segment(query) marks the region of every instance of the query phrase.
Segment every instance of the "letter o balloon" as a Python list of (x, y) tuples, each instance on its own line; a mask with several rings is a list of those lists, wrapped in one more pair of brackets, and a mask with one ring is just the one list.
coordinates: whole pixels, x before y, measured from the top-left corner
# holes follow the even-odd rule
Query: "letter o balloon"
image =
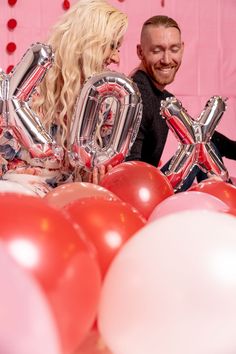
[(107, 71), (100, 74), (90, 77), (85, 83), (77, 100), (73, 116), (69, 137), (69, 159), (72, 166), (79, 166), (89, 171), (101, 165), (115, 165), (123, 161), (128, 153), (136, 137), (140, 125), (142, 113), (142, 105), (141, 96), (137, 86), (134, 82), (123, 74), (113, 71)]

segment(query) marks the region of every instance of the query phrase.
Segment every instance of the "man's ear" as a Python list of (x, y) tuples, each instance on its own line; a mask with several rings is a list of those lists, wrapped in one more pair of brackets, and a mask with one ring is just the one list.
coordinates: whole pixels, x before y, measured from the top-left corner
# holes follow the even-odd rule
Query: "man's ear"
[(137, 50), (137, 54), (140, 60), (144, 59), (143, 58), (143, 54), (142, 49), (140, 44), (138, 44), (136, 48)]

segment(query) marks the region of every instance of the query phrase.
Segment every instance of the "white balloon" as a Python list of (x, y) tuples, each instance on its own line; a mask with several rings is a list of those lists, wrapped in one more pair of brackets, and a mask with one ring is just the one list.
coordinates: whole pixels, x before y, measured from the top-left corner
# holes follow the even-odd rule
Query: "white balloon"
[(4, 193), (4, 189), (5, 187), (5, 191), (14, 192), (22, 194), (32, 195), (33, 196), (44, 197), (52, 188), (47, 184), (45, 180), (46, 178), (41, 176), (24, 173), (20, 173), (8, 172), (3, 176), (3, 182), (8, 184), (2, 184), (1, 188)]
[(36, 196), (36, 195), (33, 191), (28, 188), (23, 186), (19, 183), (11, 181), (1, 180), (0, 181), (0, 193), (14, 193), (26, 195)]
[(192, 210), (169, 215), (161, 218), (148, 224), (135, 234), (123, 247), (112, 263), (105, 278), (98, 315), (99, 329), (106, 343), (114, 354), (236, 354), (236, 219), (233, 215), (204, 210)]

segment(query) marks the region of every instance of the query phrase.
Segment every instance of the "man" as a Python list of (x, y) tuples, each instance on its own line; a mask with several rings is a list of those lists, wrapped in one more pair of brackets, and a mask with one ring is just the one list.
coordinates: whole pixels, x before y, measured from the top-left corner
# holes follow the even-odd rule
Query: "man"
[[(136, 139), (126, 160), (140, 160), (151, 164), (157, 167), (164, 149), (168, 133), (168, 127), (165, 120), (160, 116), (160, 102), (168, 97), (174, 96), (171, 93), (165, 90), (166, 85), (172, 83), (181, 64), (184, 48), (184, 44), (181, 39), (181, 31), (176, 21), (166, 16), (154, 16), (147, 20), (142, 27), (140, 44), (137, 45), (137, 54), (140, 60), (140, 64), (137, 70), (132, 74), (132, 78), (137, 84), (141, 94), (143, 102), (143, 115), (141, 125)], [(236, 159), (236, 142), (232, 141), (216, 131), (212, 137), (212, 141), (216, 146), (221, 156)], [(184, 183), (181, 190), (185, 190), (189, 188), (197, 173), (199, 179), (208, 177), (201, 172), (197, 166), (196, 166), (189, 177)], [(162, 171), (166, 170), (168, 165), (163, 167)]]

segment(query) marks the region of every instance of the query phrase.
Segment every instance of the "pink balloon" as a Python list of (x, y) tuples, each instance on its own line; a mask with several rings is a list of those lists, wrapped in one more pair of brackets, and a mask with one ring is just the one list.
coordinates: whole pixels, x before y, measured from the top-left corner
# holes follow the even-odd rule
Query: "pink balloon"
[(194, 191), (188, 192), (187, 190), (186, 192), (178, 193), (167, 198), (160, 203), (155, 207), (148, 220), (149, 222), (157, 219), (166, 215), (186, 210), (192, 210), (203, 209), (217, 211), (221, 212), (225, 212), (229, 210), (229, 207), (222, 201), (216, 197), (212, 195), (206, 193)]
[(61, 350), (59, 344), (59, 338), (51, 311), (44, 295), (38, 285), (30, 275), (17, 266), (4, 249), (1, 243), (0, 248), (0, 315), (1, 319), (0, 324), (0, 353), (9, 354), (60, 354)]
[(70, 183), (62, 184), (48, 192), (45, 196), (44, 199), (48, 204), (59, 209), (67, 206), (77, 200), (84, 198), (102, 198), (111, 201), (120, 199), (117, 196), (108, 190), (99, 185), (93, 183), (85, 182), (72, 182)]
[(236, 241), (235, 233), (236, 227), (236, 218), (228, 214), (205, 210), (191, 210), (169, 215), (146, 225), (140, 230), (125, 244), (111, 264), (104, 281), (98, 315), (98, 327), (105, 342), (113, 353), (134, 354), (231, 354), (236, 353)]

